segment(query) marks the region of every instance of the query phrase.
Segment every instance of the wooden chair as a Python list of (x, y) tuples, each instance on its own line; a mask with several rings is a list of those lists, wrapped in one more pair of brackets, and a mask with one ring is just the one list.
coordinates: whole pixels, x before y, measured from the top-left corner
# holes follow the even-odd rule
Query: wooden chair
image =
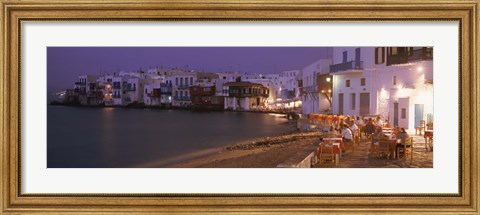
[(354, 134), (353, 138), (354, 146), (360, 146), (361, 137), (361, 133), (359, 131), (358, 134)]
[(382, 157), (380, 156), (385, 155), (388, 159), (390, 156), (390, 148), (389, 146), (390, 142), (388, 137), (381, 137), (378, 142), (377, 151), (377, 157)]
[(426, 125), (425, 120), (421, 120), (420, 123), (420, 125), (415, 128), (415, 133), (416, 135), (418, 131), (418, 134), (423, 134), (421, 133), (422, 131), (425, 132), (425, 127)]
[(355, 137), (353, 133), (352, 135), (352, 140), (350, 142), (344, 141), (344, 143), (345, 151), (350, 150), (353, 152), (354, 152), (355, 148), (355, 144), (354, 139)]
[(410, 160), (414, 159), (413, 158), (413, 138), (411, 137), (409, 137), (405, 139), (405, 143), (404, 147), (398, 147), (397, 150), (397, 154), (398, 158), (401, 158), (406, 159), (406, 157), (409, 153), (410, 155)]
[(359, 137), (361, 140), (362, 136), (366, 136), (364, 134), (364, 126), (358, 126), (358, 131)]
[(319, 144), (318, 152), (317, 157), (320, 164), (322, 164), (325, 158), (329, 158), (330, 161), (335, 162), (335, 158), (334, 147), (332, 143), (333, 142), (324, 142)]

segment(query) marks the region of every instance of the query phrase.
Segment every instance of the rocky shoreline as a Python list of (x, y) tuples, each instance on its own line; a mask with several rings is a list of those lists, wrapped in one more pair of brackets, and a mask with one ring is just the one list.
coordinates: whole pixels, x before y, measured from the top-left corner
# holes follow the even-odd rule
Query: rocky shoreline
[(323, 134), (322, 132), (307, 132), (309, 133), (301, 132), (291, 134), (278, 136), (276, 137), (272, 137), (260, 138), (248, 143), (240, 143), (224, 148), (227, 150), (249, 150), (259, 148), (266, 148), (290, 143), (301, 140), (316, 138), (320, 138)]

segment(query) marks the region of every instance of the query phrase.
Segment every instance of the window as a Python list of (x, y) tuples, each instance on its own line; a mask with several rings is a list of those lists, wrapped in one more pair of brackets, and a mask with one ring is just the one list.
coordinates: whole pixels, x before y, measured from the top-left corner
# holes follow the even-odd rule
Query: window
[(145, 89), (145, 94), (147, 94), (147, 89)]
[(385, 48), (383, 47), (379, 48), (375, 48), (375, 64), (381, 64), (385, 62)]
[(355, 93), (351, 93), (350, 96), (350, 98), (351, 110), (355, 110), (356, 102), (356, 98)]
[(395, 76), (393, 76), (393, 80), (391, 81), (393, 81), (393, 85), (396, 85), (397, 83), (397, 77)]
[(190, 77), (190, 85), (193, 85), (193, 77)]
[(343, 54), (343, 63), (347, 62), (347, 51), (344, 51)]
[(178, 78), (175, 78), (176, 82), (176, 85), (178, 85)]
[(183, 82), (183, 78), (180, 78), (180, 85), (184, 85)]
[(183, 97), (183, 91), (180, 91), (180, 97)]
[(346, 80), (346, 87), (350, 87), (350, 80)]
[(365, 86), (366, 80), (365, 78), (361, 78), (361, 83), (360, 84), (361, 86)]
[(178, 97), (178, 91), (175, 91), (175, 97)]
[(401, 119), (406, 119), (406, 110), (407, 109), (403, 108), (401, 110)]

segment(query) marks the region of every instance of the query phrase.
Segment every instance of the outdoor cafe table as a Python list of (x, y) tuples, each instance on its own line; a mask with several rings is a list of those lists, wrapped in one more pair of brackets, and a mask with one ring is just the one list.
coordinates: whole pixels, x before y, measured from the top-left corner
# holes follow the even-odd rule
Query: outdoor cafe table
[[(337, 137), (335, 138), (323, 138), (323, 141), (326, 142), (332, 142), (333, 150), (333, 151), (335, 155), (335, 164), (338, 165), (339, 161), (340, 156), (341, 158), (342, 152), (341, 148), (343, 148), (343, 140), (341, 137)], [(319, 147), (321, 147), (320, 145)]]
[(393, 134), (394, 128), (382, 128), (382, 133), (384, 133), (388, 135), (389, 135)]
[[(335, 137), (331, 138), (323, 138), (323, 141), (328, 142), (336, 142), (340, 143), (340, 147), (339, 149), (342, 148), (340, 149), (345, 149), (344, 148), (343, 138), (339, 137)], [(341, 154), (341, 150), (340, 151), (340, 156)]]

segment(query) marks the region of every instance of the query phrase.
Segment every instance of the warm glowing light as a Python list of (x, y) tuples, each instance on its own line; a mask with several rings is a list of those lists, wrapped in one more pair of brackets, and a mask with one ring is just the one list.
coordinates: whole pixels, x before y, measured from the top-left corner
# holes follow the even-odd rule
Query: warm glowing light
[(422, 68), (421, 66), (417, 68), (417, 71), (421, 72), (422, 70), (423, 72), (423, 66)]
[(324, 89), (323, 91), (322, 89), (321, 93), (325, 93)]
[(386, 99), (388, 97), (387, 92), (384, 88), (382, 88), (380, 94), (380, 95), (382, 99)]
[(331, 90), (329, 88), (328, 92), (331, 93)]
[(331, 80), (330, 76), (329, 78), (328, 76), (326, 79), (327, 82), (330, 82)]

